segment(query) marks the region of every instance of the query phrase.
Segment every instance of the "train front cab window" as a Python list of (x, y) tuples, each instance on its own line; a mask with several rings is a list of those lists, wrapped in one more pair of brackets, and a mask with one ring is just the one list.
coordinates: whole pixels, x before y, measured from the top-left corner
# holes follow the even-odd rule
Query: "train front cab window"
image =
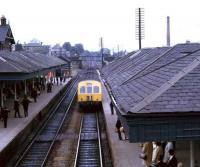
[(98, 86), (94, 86), (93, 89), (94, 94), (95, 93), (99, 93), (99, 87)]
[(83, 85), (80, 89), (80, 93), (85, 93), (85, 87)]
[(93, 84), (89, 83), (87, 85), (87, 93), (92, 93), (92, 85)]

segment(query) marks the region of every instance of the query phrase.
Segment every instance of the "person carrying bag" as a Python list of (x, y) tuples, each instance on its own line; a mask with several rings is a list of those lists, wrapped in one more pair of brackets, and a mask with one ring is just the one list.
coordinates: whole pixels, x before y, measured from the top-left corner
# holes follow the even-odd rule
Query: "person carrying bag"
[(143, 161), (143, 165), (147, 166), (145, 167), (150, 167), (150, 166), (152, 163), (152, 158), (153, 146), (152, 142), (146, 142), (143, 144), (142, 151), (139, 155), (139, 159), (140, 157)]

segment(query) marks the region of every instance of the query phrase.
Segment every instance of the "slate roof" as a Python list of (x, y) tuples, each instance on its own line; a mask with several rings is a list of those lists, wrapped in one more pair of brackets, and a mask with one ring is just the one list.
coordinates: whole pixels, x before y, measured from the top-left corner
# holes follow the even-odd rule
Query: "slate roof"
[[(107, 67), (102, 70), (103, 76), (110, 87), (115, 99), (122, 111), (126, 113), (152, 113), (175, 112), (191, 112), (200, 111), (200, 99), (198, 95), (200, 94), (200, 89), (198, 89), (200, 84), (200, 60), (200, 44), (196, 43), (191, 44), (179, 44), (171, 48), (157, 48), (143, 49), (135, 53), (135, 56), (131, 59), (131, 55), (125, 57), (122, 61), (123, 65), (118, 68), (116, 68), (112, 71)], [(114, 64), (112, 64), (111, 69), (113, 68)]]
[(150, 103), (146, 105), (138, 112), (143, 112), (147, 113), (152, 112), (163, 112), (161, 113), (168, 112), (199, 112), (200, 110), (200, 52), (198, 52), (198, 59), (199, 59), (194, 69), (192, 69), (189, 73), (185, 75), (177, 82), (162, 94), (156, 98)]
[(66, 56), (60, 55), (62, 56), (59, 56), (57, 57), (64, 61), (69, 62), (70, 62), (70, 59)]
[(0, 42), (4, 42), (7, 37), (8, 32), (10, 29), (11, 34), (11, 38), (13, 38), (13, 39), (11, 39), (12, 44), (16, 43), (15, 42), (14, 40), (11, 29), (9, 25), (5, 25), (7, 26), (0, 26)]
[[(143, 49), (137, 52), (133, 52), (129, 54), (121, 60), (118, 60), (117, 64), (111, 65), (111, 69), (107, 70), (108, 72), (108, 73), (105, 77), (109, 83), (112, 83), (112, 87), (117, 87), (121, 85), (122, 83), (130, 78), (146, 67), (147, 65), (155, 60), (161, 55), (170, 49), (171, 48), (165, 47), (161, 48), (155, 48)], [(115, 79), (119, 77), (121, 78), (119, 79)], [(103, 68), (103, 72), (104, 74), (104, 70)]]
[(58, 58), (41, 54), (24, 51), (22, 52), (17, 52), (1, 51), (0, 54), (0, 75), (4, 73), (30, 73), (40, 71), (45, 69), (49, 69), (55, 67), (64, 65), (67, 63), (62, 60)]

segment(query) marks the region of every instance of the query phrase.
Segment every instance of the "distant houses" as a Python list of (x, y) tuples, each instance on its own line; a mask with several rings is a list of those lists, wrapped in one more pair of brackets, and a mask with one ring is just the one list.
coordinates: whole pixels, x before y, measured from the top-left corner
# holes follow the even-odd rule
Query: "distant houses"
[(62, 47), (58, 44), (54, 45), (50, 50), (50, 54), (57, 57), (61, 56), (64, 57), (69, 57), (70, 56), (70, 52), (66, 50), (66, 49)]
[[(6, 80), (10, 77), (13, 77), (9, 80), (13, 80), (27, 79), (31, 77), (35, 77), (37, 75), (42, 74), (42, 75), (49, 71), (55, 74), (58, 70), (62, 72), (61, 75), (68, 77), (70, 74), (70, 61), (66, 61), (65, 59), (61, 59), (54, 56), (49, 56), (50, 45), (44, 45), (39, 41), (35, 39), (30, 41), (31, 42), (23, 45), (17, 42), (15, 46), (15, 41), (10, 25), (8, 24), (5, 15), (0, 18), (1, 23), (0, 26), (0, 80)], [(35, 64), (34, 67), (30, 72), (30, 67), (33, 62)], [(25, 73), (24, 78), (20, 78), (21, 73)], [(11, 73), (13, 73), (18, 74), (15, 76), (11, 75)], [(34, 70), (37, 71), (32, 74)], [(19, 72), (20, 74), (17, 73)]]
[(23, 45), (23, 49), (26, 51), (36, 52), (39, 53), (48, 55), (50, 50), (50, 45), (43, 45), (43, 43), (37, 40), (34, 39), (32, 40), (28, 43)]

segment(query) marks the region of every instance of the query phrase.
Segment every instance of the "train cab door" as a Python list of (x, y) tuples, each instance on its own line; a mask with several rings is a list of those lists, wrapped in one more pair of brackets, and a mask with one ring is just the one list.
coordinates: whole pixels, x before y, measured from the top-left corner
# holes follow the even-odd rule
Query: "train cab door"
[(92, 101), (93, 100), (92, 97), (92, 84), (91, 83), (87, 83), (87, 101)]

